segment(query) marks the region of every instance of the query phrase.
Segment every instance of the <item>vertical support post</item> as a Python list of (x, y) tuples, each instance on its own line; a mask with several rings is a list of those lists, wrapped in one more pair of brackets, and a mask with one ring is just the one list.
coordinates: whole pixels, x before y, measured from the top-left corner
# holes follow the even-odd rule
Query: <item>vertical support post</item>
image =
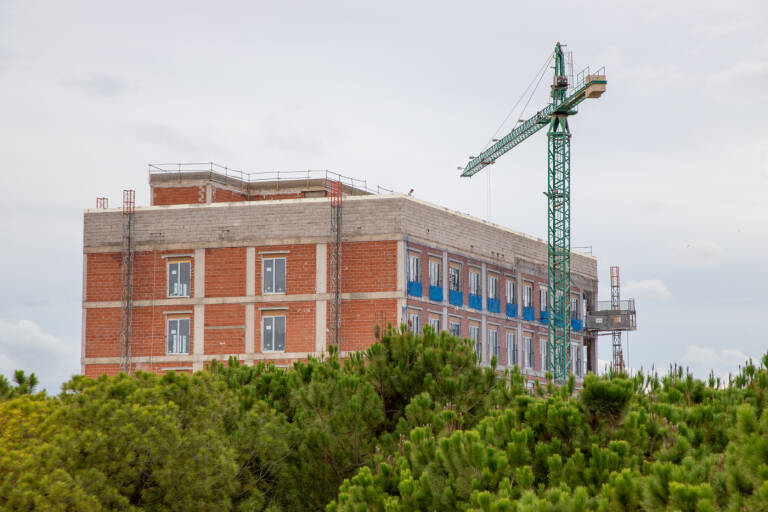
[(130, 374), (133, 372), (132, 357), (133, 284), (134, 278), (134, 239), (133, 235), (135, 206), (135, 190), (123, 190), (122, 225), (122, 255), (121, 274), (122, 278), (121, 287), (121, 319), (120, 342), (120, 371)]
[[(570, 337), (571, 331), (570, 293), (571, 289), (570, 260), (571, 235), (570, 230), (570, 131), (568, 125), (568, 112), (555, 110), (552, 116), (548, 132), (548, 299), (547, 297), (549, 314), (548, 331), (547, 369), (553, 374), (554, 382), (561, 383), (567, 379), (570, 367)], [(559, 42), (555, 49), (555, 69), (551, 95), (556, 109), (565, 99), (568, 85), (562, 48)]]
[(567, 378), (568, 370), (571, 366), (569, 359), (570, 353), (569, 349), (571, 324), (570, 299), (571, 286), (570, 265), (570, 136), (566, 114), (555, 114), (552, 118), (548, 135), (548, 297), (548, 307), (550, 314), (548, 327), (549, 337), (549, 348), (547, 356), (547, 368), (551, 371), (556, 382), (562, 382)]
[[(621, 331), (612, 331), (612, 372), (621, 373), (624, 371), (624, 365), (622, 347), (622, 335)], [(620, 292), (620, 275), (618, 266), (610, 266), (611, 297), (611, 310), (619, 310), (621, 307)]]
[(341, 281), (342, 235), (342, 185), (340, 181), (329, 181), (329, 193), (331, 209), (331, 217), (330, 221), (331, 231), (329, 266), (330, 273), (329, 286), (330, 299), (329, 304), (329, 333), (328, 342), (335, 345), (341, 350), (341, 295), (342, 285)]

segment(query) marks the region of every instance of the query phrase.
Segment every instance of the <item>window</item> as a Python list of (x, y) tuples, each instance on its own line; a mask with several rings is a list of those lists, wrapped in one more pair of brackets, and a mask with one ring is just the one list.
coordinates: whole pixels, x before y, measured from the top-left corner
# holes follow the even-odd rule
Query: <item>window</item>
[(516, 289), (515, 284), (516, 284), (514, 280), (506, 279), (506, 302), (510, 304), (516, 304), (516, 295), (515, 291)]
[(460, 273), (461, 271), (459, 267), (453, 267), (453, 266), (449, 268), (449, 280), (450, 290), (457, 291), (461, 291), (460, 284)]
[(418, 313), (411, 313), (409, 316), (409, 325), (412, 331), (417, 334), (421, 332), (420, 323), (420, 317)]
[(577, 376), (582, 377), (583, 375), (583, 347), (577, 345), (576, 350), (576, 372)]
[(440, 331), (440, 319), (438, 318), (434, 318), (434, 317), (429, 319), (429, 325), (431, 326), (435, 333), (439, 333)]
[(481, 295), (480, 286), (480, 273), (475, 271), (469, 270), (469, 293), (473, 295)]
[(264, 316), (262, 320), (262, 352), (285, 352), (286, 320), (285, 316)]
[(518, 358), (518, 350), (516, 338), (515, 334), (511, 332), (507, 332), (506, 335), (507, 364), (509, 366), (515, 365), (519, 365)]
[(263, 291), (265, 294), (278, 293), (285, 293), (286, 277), (286, 258), (268, 258), (263, 260)]
[(429, 264), (429, 278), (430, 286), (437, 287), (442, 287), (442, 279), (441, 264), (439, 261), (430, 259)]
[(526, 284), (523, 288), (524, 295), (523, 300), (523, 306), (527, 308), (533, 307), (532, 306), (532, 285)]
[(572, 295), (571, 297), (570, 304), (571, 318), (576, 318), (576, 319), (580, 318), (580, 312), (578, 306), (578, 296), (576, 295)]
[(528, 336), (524, 336), (525, 363), (525, 368), (533, 368), (534, 364), (534, 352), (532, 340), (532, 337)]
[(498, 299), (498, 284), (499, 280), (498, 276), (493, 275), (489, 275), (488, 280), (488, 298), (493, 299)]
[(168, 261), (168, 297), (189, 297), (191, 285), (191, 261)]
[(188, 354), (190, 345), (190, 318), (168, 318), (167, 323), (167, 354)]
[(460, 322), (456, 321), (450, 321), (449, 324), (449, 330), (452, 335), (458, 337), (460, 336)]
[(548, 348), (548, 343), (544, 340), (540, 340), (540, 370), (545, 371), (549, 368), (547, 362), (549, 357)]
[(546, 311), (548, 310), (547, 303), (547, 290), (543, 288), (540, 288), (540, 311)]
[(500, 362), (500, 348), (497, 329), (488, 329), (488, 338), (489, 358), (495, 355), (497, 359), (497, 362)]
[(408, 282), (420, 282), (420, 257), (415, 254), (409, 254), (408, 259)]
[(482, 360), (482, 349), (479, 338), (479, 327), (475, 325), (469, 325), (469, 337), (473, 342), (477, 356), (479, 362)]

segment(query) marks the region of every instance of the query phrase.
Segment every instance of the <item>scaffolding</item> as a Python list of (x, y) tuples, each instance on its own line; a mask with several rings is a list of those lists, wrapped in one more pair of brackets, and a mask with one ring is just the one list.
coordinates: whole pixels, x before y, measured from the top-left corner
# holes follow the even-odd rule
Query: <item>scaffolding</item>
[[(624, 371), (624, 364), (622, 346), (622, 331), (618, 330), (612, 330), (612, 372), (621, 373)], [(616, 311), (621, 310), (620, 287), (620, 275), (618, 266), (610, 266), (611, 298), (611, 310)]]
[(133, 304), (134, 260), (134, 234), (135, 190), (123, 190), (122, 220), (122, 261), (121, 268), (122, 272), (121, 293), (121, 318), (120, 341), (120, 371), (131, 374), (133, 370), (132, 361), (132, 338)]
[(342, 274), (341, 269), (342, 247), (342, 183), (338, 181), (329, 181), (328, 185), (331, 209), (330, 228), (331, 233), (330, 254), (329, 262), (330, 266), (329, 275), (330, 279), (329, 288), (330, 295), (329, 310), (329, 343), (333, 344), (340, 348), (341, 340), (341, 318), (342, 314), (341, 307)]

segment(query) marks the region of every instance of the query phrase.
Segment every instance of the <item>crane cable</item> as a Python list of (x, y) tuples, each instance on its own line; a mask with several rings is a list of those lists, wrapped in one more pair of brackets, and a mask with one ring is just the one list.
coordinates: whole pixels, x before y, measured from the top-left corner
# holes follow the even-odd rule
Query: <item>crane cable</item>
[(498, 134), (514, 112), (517, 107), (534, 84), (534, 81), (536, 84), (525, 105), (518, 116), (520, 118), (529, 104), (544, 75), (547, 66), (551, 61), (555, 53), (550, 52), (542, 66), (533, 78), (496, 130), (486, 145), (484, 150), (491, 146), (491, 145)]

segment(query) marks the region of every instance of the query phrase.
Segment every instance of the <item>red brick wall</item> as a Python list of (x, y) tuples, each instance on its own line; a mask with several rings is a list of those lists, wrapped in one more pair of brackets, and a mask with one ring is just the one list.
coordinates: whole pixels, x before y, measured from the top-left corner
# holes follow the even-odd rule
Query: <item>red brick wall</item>
[(86, 267), (86, 291), (85, 295), (87, 301), (117, 301), (121, 300), (121, 280), (122, 258), (121, 253), (91, 253), (86, 256), (87, 260)]
[[(262, 352), (261, 334), (262, 328), (262, 316), (279, 316), (284, 315), (286, 319), (286, 337), (285, 352), (313, 352), (315, 348), (315, 301), (305, 301), (301, 302), (279, 303), (258, 303), (251, 307), (255, 307), (255, 353)], [(287, 309), (273, 310), (260, 310), (260, 308), (274, 308), (277, 307), (287, 307)]]
[[(371, 242), (350, 242), (342, 244), (342, 293), (389, 291), (394, 291), (397, 287), (397, 241), (373, 241)], [(330, 283), (330, 254), (331, 248), (329, 244), (328, 249), (328, 283)]]
[(238, 202), (247, 200), (247, 194), (213, 186), (212, 189), (212, 202)]
[[(312, 244), (302, 244), (300, 245), (266, 246), (256, 248), (256, 294), (260, 296), (263, 292), (262, 277), (262, 262), (264, 258), (286, 257), (286, 294), (315, 294), (316, 245)], [(260, 254), (261, 251), (280, 251), (286, 249), (290, 252), (283, 254)]]
[(203, 185), (185, 185), (187, 186), (169, 187), (152, 187), (152, 198), (151, 205), (155, 206), (164, 205), (206, 203), (206, 187)]
[(223, 304), (219, 305), (205, 305), (205, 339), (204, 350), (205, 354), (230, 354), (235, 355), (245, 352), (245, 311), (246, 305), (238, 304)]
[(236, 247), (235, 248), (205, 249), (205, 297), (245, 296), (246, 291), (246, 247)]
[(85, 367), (85, 377), (97, 378), (103, 374), (112, 375), (116, 375), (120, 373), (120, 369), (119, 364), (90, 364)]
[(378, 324), (385, 330), (388, 323), (396, 326), (397, 320), (397, 299), (372, 299), (370, 300), (360, 300), (342, 301), (342, 317), (341, 350), (345, 351), (365, 349), (375, 342), (374, 327)]
[[(190, 317), (190, 354), (194, 346), (194, 338), (193, 327), (194, 321), (192, 313), (181, 313), (191, 311), (191, 306), (150, 306), (133, 308), (132, 339), (132, 353), (133, 357), (150, 356), (166, 356), (165, 347), (166, 323), (166, 312), (178, 311), (185, 316)], [(120, 357), (121, 308), (114, 308), (90, 308), (86, 310), (85, 336), (86, 340), (86, 357)]]

